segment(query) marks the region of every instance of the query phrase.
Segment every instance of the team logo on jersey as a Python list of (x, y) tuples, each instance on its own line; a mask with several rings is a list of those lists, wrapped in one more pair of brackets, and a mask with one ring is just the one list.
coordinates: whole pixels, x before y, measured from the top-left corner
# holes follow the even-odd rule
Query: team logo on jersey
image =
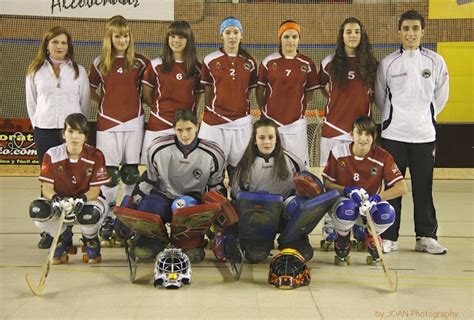
[(392, 168), (392, 172), (395, 174), (400, 174), (401, 176), (401, 173), (397, 165), (395, 164), (393, 164)]
[(422, 76), (425, 78), (429, 78), (431, 75), (431, 71), (428, 69), (424, 69), (422, 72)]
[(339, 167), (340, 165), (341, 170), (347, 170), (347, 164), (344, 160), (340, 160), (339, 163)]
[(215, 67), (218, 69), (221, 69), (222, 68), (222, 64), (218, 61), (215, 63)]
[(276, 68), (277, 70), (278, 66), (277, 62), (273, 62), (271, 65), (271, 68), (275, 70)]
[(193, 175), (196, 180), (199, 180), (202, 175), (202, 171), (200, 169), (196, 169), (193, 171)]
[(245, 70), (250, 71), (252, 67), (250, 63), (245, 63), (243, 66)]
[(304, 64), (304, 65), (301, 66), (301, 71), (304, 73), (308, 73), (309, 71), (309, 66), (308, 66)]
[(100, 167), (102, 168), (99, 168), (96, 175), (97, 175), (97, 178), (106, 178), (107, 176), (107, 172), (105, 167)]
[(59, 165), (58, 168), (58, 173), (61, 174), (65, 172), (63, 171), (65, 171), (63, 166), (61, 165)]
[(374, 176), (376, 175), (378, 170), (377, 167), (372, 167), (370, 170), (370, 175)]

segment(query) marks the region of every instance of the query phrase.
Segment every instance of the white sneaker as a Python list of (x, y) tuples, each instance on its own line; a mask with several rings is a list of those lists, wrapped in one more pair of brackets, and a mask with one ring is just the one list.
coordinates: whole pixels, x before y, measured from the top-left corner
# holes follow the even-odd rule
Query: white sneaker
[(397, 251), (399, 250), (399, 246), (397, 241), (392, 241), (387, 239), (383, 239), (383, 253), (388, 253), (392, 251)]
[(428, 237), (417, 237), (416, 242), (415, 251), (423, 252), (427, 252), (433, 254), (446, 254), (448, 250), (444, 247), (436, 240), (432, 238)]

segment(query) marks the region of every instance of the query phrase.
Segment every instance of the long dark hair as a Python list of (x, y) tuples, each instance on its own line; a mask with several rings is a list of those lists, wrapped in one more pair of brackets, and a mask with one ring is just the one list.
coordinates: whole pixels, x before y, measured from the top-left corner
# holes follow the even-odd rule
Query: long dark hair
[(68, 48), (66, 56), (71, 62), (75, 71), (75, 79), (77, 79), (79, 75), (79, 69), (77, 64), (75, 61), (74, 51), (74, 47), (72, 42), (72, 38), (69, 32), (64, 28), (60, 26), (54, 26), (47, 31), (43, 36), (42, 41), (39, 48), (36, 56), (29, 66), (26, 74), (31, 74), (34, 76), (39, 69), (44, 64), (45, 60), (49, 60), (48, 45), (50, 40), (62, 34), (66, 35), (68, 44)]
[(345, 26), (350, 23), (355, 23), (359, 25), (361, 30), (361, 38), (360, 43), (356, 49), (356, 72), (361, 76), (362, 80), (367, 87), (373, 90), (375, 85), (376, 72), (378, 63), (372, 51), (371, 45), (364, 25), (357, 18), (351, 17), (344, 20), (340, 27), (337, 39), (335, 55), (332, 62), (331, 71), (334, 73), (336, 86), (344, 87), (347, 81), (347, 56), (345, 50), (345, 46), (343, 38), (344, 30)]
[(250, 180), (250, 173), (258, 151), (256, 144), (256, 137), (257, 129), (261, 127), (273, 127), (275, 131), (276, 141), (275, 149), (272, 153), (274, 158), (273, 173), (274, 178), (279, 181), (283, 181), (288, 178), (289, 174), (281, 141), (278, 131), (278, 126), (273, 120), (263, 117), (254, 123), (251, 138), (243, 156), (236, 167), (235, 178), (239, 185), (243, 185), (244, 182)]
[(184, 64), (186, 71), (186, 78), (190, 78), (194, 76), (196, 71), (195, 68), (197, 62), (197, 58), (195, 40), (194, 34), (189, 23), (183, 20), (178, 20), (180, 21), (175, 21), (170, 24), (165, 34), (164, 39), (165, 45), (164, 43), (163, 53), (162, 60), (163, 58), (163, 63), (161, 67), (161, 71), (168, 74), (171, 70), (174, 60), (173, 56), (173, 52), (169, 45), (169, 37), (174, 35), (183, 37), (187, 39), (187, 42), (183, 52), (184, 60)]

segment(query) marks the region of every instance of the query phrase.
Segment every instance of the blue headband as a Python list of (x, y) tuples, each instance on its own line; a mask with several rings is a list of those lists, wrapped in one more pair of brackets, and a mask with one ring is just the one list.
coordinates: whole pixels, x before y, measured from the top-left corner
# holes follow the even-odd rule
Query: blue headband
[(227, 27), (233, 26), (237, 27), (240, 31), (242, 34), (243, 32), (243, 28), (240, 21), (234, 18), (230, 18), (223, 20), (220, 26), (220, 34), (222, 34)]

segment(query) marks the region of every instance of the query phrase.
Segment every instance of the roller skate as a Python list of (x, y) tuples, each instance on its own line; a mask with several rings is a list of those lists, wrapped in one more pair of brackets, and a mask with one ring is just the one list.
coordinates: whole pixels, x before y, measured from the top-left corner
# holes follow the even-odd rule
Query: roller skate
[(323, 239), (320, 242), (320, 248), (324, 251), (329, 251), (330, 247), (333, 245), (336, 238), (336, 233), (333, 227), (324, 226), (322, 230)]
[(114, 222), (114, 218), (109, 216), (104, 219), (104, 220), (100, 229), (99, 234), (101, 240), (100, 242), (101, 246), (106, 247), (112, 247), (121, 246), (121, 240), (116, 239), (116, 238), (113, 226)]
[(336, 253), (335, 260), (335, 264), (339, 266), (351, 265), (351, 258), (349, 255), (351, 248), (351, 243), (350, 238), (351, 234), (349, 233), (345, 236), (339, 235), (341, 234), (336, 233), (336, 238), (334, 244), (334, 248)]
[(70, 228), (67, 228), (60, 236), (57, 243), (54, 254), (53, 253), (53, 258), (51, 263), (54, 265), (64, 264), (68, 263), (69, 259), (69, 254), (77, 254), (77, 248), (73, 244), (73, 234)]
[(126, 241), (129, 247), (131, 245), (136, 236), (135, 232), (122, 223), (119, 219), (114, 219), (113, 224), (113, 228), (114, 232), (113, 232), (115, 239), (115, 244), (119, 243), (120, 244), (124, 246)]
[(51, 246), (53, 239), (53, 237), (46, 232), (42, 232), (40, 235), (41, 237), (40, 241), (38, 243), (38, 248), (43, 249), (49, 249)]
[(95, 237), (91, 239), (85, 238), (84, 234), (82, 240), (84, 244), (83, 249), (84, 254), (83, 255), (83, 262), (86, 263), (92, 264), (96, 264), (101, 262), (100, 246), (100, 242), (98, 236), (95, 236)]
[(352, 229), (353, 237), (352, 244), (352, 248), (357, 251), (362, 252), (367, 250), (367, 248), (365, 242), (365, 230), (364, 226), (359, 225), (355, 224)]
[[(379, 265), (381, 260), (377, 251), (375, 242), (372, 236), (369, 233), (367, 229), (365, 232), (365, 241), (367, 248), (367, 250), (369, 254), (366, 259), (366, 263), (369, 265), (373, 265), (377, 266)], [(380, 236), (381, 235), (377, 235), (377, 241), (379, 241), (381, 248), (382, 246), (382, 240)]]

